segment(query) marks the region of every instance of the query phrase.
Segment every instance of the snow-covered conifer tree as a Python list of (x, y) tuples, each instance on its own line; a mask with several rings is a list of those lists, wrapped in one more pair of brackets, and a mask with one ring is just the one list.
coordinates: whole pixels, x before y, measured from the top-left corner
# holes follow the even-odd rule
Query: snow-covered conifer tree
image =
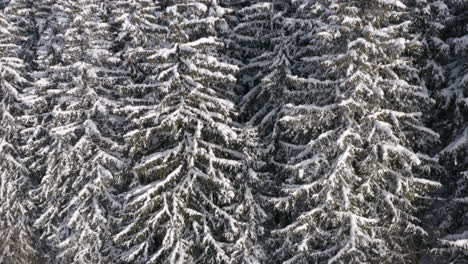
[(446, 19), (446, 29), (444, 30), (446, 41), (450, 47), (446, 66), (447, 76), (447, 86), (439, 91), (439, 96), (441, 108), (440, 119), (442, 132), (447, 140), (445, 146), (439, 154), (441, 162), (445, 166), (448, 176), (445, 180), (448, 202), (438, 212), (443, 212), (440, 230), (447, 235), (441, 239), (442, 244), (448, 247), (435, 251), (439, 253), (449, 253), (453, 259), (453, 263), (465, 263), (468, 259), (465, 254), (468, 247), (468, 227), (467, 214), (468, 210), (467, 203), (468, 190), (467, 186), (468, 178), (468, 67), (468, 1), (448, 1), (452, 14)]
[(422, 84), (410, 55), (422, 47), (412, 33), (412, 19), (413, 7), (411, 1), (315, 1), (309, 3), (315, 28), (309, 39), (309, 53), (301, 59), (309, 63), (308, 74), (306, 68), (301, 69), (303, 76), (297, 78), (313, 96), (308, 96), (308, 104), (291, 104), (286, 107), (287, 116), (282, 118), (279, 125), (289, 128), (279, 137), (292, 153), (285, 170), (289, 172), (282, 189), (283, 196), (277, 199), (277, 207), (283, 211), (285, 222), (282, 227), (274, 231), (279, 243), (275, 256), (282, 263), (415, 263), (417, 256), (415, 252), (426, 234), (418, 217), (418, 197), (423, 195), (428, 188), (439, 184), (424, 178), (430, 170), (435, 161), (426, 154), (427, 148), (438, 141), (438, 135), (423, 124), (422, 115), (431, 103), (428, 92)]
[[(38, 23), (41, 13), (36, 11), (41, 6), (43, 1), (21, 0), (11, 0), (5, 12), (11, 22), (17, 27), (20, 38), (18, 44), (22, 50), (21, 58), (24, 60), (24, 71), (28, 73), (29, 80), (33, 80), (34, 62), (36, 55), (36, 48), (38, 33)], [(36, 94), (36, 88), (33, 82), (29, 82), (22, 90), (23, 111), (21, 117), (24, 127), (21, 132), (21, 136), (25, 143), (22, 147), (24, 154), (24, 160), (25, 164), (29, 169), (32, 177), (31, 178), (35, 186), (41, 178), (43, 174), (36, 170), (40, 167), (44, 167), (45, 163), (40, 158), (42, 154), (38, 153), (40, 143), (44, 144), (43, 138), (39, 137), (40, 133), (37, 124), (37, 112), (40, 101)]]
[[(19, 30), (9, 16), (0, 13), (0, 202), (0, 262), (18, 264), (39, 261), (35, 233), (32, 223), (35, 207), (28, 193), (32, 186), (30, 172), (24, 162), (24, 153), (20, 150), (24, 142), (21, 137), (21, 133), (24, 127), (20, 119), (25, 105), (22, 99), (23, 88), (30, 84), (26, 76), (25, 65), (21, 58), (22, 50), (20, 46), (22, 38)], [(6, 10), (7, 14), (11, 10)]]
[(444, 23), (449, 15), (449, 9), (446, 3), (442, 1), (435, 0), (422, 2), (417, 15), (416, 24), (420, 29), (419, 32), (421, 35), (422, 42), (425, 47), (425, 52), (419, 54), (421, 61), (421, 75), (425, 85), (429, 90), (434, 92), (444, 85), (446, 81), (446, 72), (444, 66), (446, 64), (450, 49), (444, 38), (443, 33), (446, 28)]
[[(257, 131), (256, 138), (249, 139), (256, 142), (254, 152), (255, 162), (250, 162), (249, 170), (253, 176), (258, 175), (254, 184), (255, 190), (253, 196), (258, 202), (257, 208), (262, 208), (266, 214), (260, 223), (265, 227), (267, 236), (257, 241), (257, 247), (264, 248), (267, 257), (276, 247), (269, 238), (269, 230), (283, 221), (284, 217), (284, 212), (277, 213), (272, 199), (267, 197), (276, 195), (278, 191), (277, 185), (284, 175), (284, 164), (288, 161), (290, 152), (288, 144), (279, 140), (279, 136), (288, 132), (289, 128), (281, 125), (279, 121), (284, 113), (284, 106), (289, 103), (300, 104), (310, 95), (302, 89), (302, 80), (296, 77), (302, 65), (297, 59), (300, 54), (299, 44), (306, 43), (306, 37), (312, 33), (307, 20), (299, 14), (306, 13), (303, 1), (265, 1), (263, 2), (254, 2), (240, 11), (241, 22), (236, 28), (233, 42), (238, 41), (239, 54), (244, 57), (245, 63), (242, 67), (239, 77), (246, 93), (240, 102), (241, 120), (245, 121), (245, 129)], [(265, 234), (258, 233), (259, 238)], [(265, 262), (264, 258), (259, 262)]]
[(271, 248), (269, 239), (269, 229), (274, 223), (274, 214), (270, 197), (276, 191), (279, 169), (274, 157), (281, 156), (284, 163), (285, 154), (280, 150), (284, 149), (277, 140), (278, 130), (276, 123), (281, 116), (283, 106), (289, 102), (295, 102), (301, 97), (294, 90), (295, 81), (289, 78), (294, 63), (295, 47), (293, 34), (295, 30), (295, 22), (291, 16), (295, 7), (291, 1), (252, 1), (239, 11), (239, 24), (234, 29), (231, 40), (232, 47), (231, 54), (240, 60), (242, 66), (239, 75), (239, 82), (243, 89), (242, 99), (239, 104), (241, 112), (240, 120), (244, 122), (244, 143), (249, 142), (250, 149), (246, 152), (244, 181), (242, 188), (250, 192), (245, 194), (242, 206), (247, 206), (251, 208), (248, 214), (240, 217), (250, 216), (256, 222), (249, 221), (250, 228), (257, 226), (257, 232), (251, 232), (249, 243), (251, 248), (259, 250), (254, 254), (250, 253), (250, 257), (244, 259), (249, 263), (262, 263), (267, 261)]
[(130, 71), (136, 82), (138, 82), (145, 78), (146, 74), (150, 75), (151, 70), (154, 66), (147, 59), (158, 43), (159, 32), (166, 29), (156, 23), (156, 17), (159, 11), (154, 1), (150, 0), (119, 0), (111, 2), (112, 12), (112, 18), (117, 34), (116, 43), (119, 54), (123, 58), (122, 62), (127, 70)]
[(120, 206), (114, 198), (114, 187), (117, 175), (125, 166), (121, 159), (121, 147), (117, 133), (120, 123), (119, 118), (113, 113), (113, 109), (118, 108), (115, 98), (118, 94), (113, 85), (119, 82), (121, 72), (113, 71), (113, 65), (117, 62), (110, 52), (114, 38), (110, 31), (105, 3), (89, 0), (63, 1), (58, 0), (52, 8), (54, 13), (44, 31), (44, 38), (39, 46), (38, 59), (47, 63), (47, 68), (36, 74), (38, 90), (37, 95), (46, 102), (46, 108), (41, 126), (45, 127), (51, 139), (43, 151), (47, 151), (46, 172), (36, 192), (42, 212), (35, 224), (43, 230), (43, 238), (51, 247), (53, 251), (49, 255), (51, 263), (112, 263), (111, 236), (112, 215)]
[(222, 17), (227, 10), (218, 4), (216, 0), (204, 1), (177, 0), (159, 2), (158, 24), (166, 29), (161, 31), (159, 43), (150, 58), (156, 63), (152, 73), (157, 84), (143, 99), (152, 99), (153, 103), (138, 118), (134, 118), (135, 130), (128, 133), (127, 137), (133, 157), (137, 160), (134, 170), (136, 178), (134, 188), (126, 194), (125, 212), (128, 216), (127, 224), (115, 238), (116, 242), (122, 245), (121, 262), (130, 263), (233, 263), (231, 252), (239, 231), (238, 222), (229, 212), (235, 193), (233, 183), (236, 172), (242, 170), (242, 153), (236, 151), (237, 133), (231, 118), (235, 111), (229, 84), (236, 81), (233, 75), (238, 68), (226, 62), (222, 55), (224, 45), (217, 36), (217, 32), (227, 26)]
[(240, 104), (242, 119), (247, 120), (254, 125), (261, 124), (264, 117), (268, 118), (270, 122), (274, 115), (271, 111), (280, 109), (281, 103), (278, 106), (277, 101), (282, 99), (280, 94), (272, 95), (280, 90), (268, 87), (274, 77), (284, 81), (284, 76), (280, 76), (279, 71), (289, 71), (289, 59), (288, 55), (290, 46), (286, 47), (287, 43), (283, 23), (287, 23), (285, 16), (289, 6), (288, 1), (279, 2), (265, 1), (251, 1), (251, 5), (249, 5), (240, 10), (240, 23), (233, 29), (232, 40), (232, 49), (236, 52), (231, 52), (233, 56), (237, 56), (242, 63), (239, 76), (241, 85), (244, 86), (244, 90), (245, 96)]
[[(273, 5), (271, 1), (247, 1), (238, 7), (239, 3), (230, 3), (233, 7), (240, 8), (233, 13), (235, 17), (231, 34), (230, 41), (232, 45), (229, 50), (230, 56), (244, 63), (248, 63), (252, 59), (257, 57), (271, 48), (270, 37), (273, 33), (274, 35), (271, 23), (271, 18), (273, 14)], [(242, 72), (242, 74), (246, 74), (249, 72)]]
[(269, 233), (268, 226), (271, 221), (271, 212), (269, 212), (267, 206), (269, 202), (269, 198), (265, 195), (268, 191), (264, 189), (272, 189), (268, 185), (269, 172), (264, 169), (266, 163), (259, 157), (260, 142), (256, 128), (248, 127), (243, 127), (240, 139), (243, 145), (242, 158), (242, 168), (239, 172), (234, 184), (236, 194), (232, 211), (232, 215), (239, 221), (238, 232), (232, 254), (234, 260), (233, 263), (241, 263), (250, 264), (265, 263), (268, 259), (269, 247), (268, 243)]
[(47, 88), (53, 87), (47, 82), (43, 81), (47, 79), (55, 79), (54, 73), (57, 73), (52, 68), (59, 60), (59, 51), (62, 47), (61, 42), (63, 35), (61, 34), (64, 29), (66, 21), (60, 12), (53, 12), (59, 5), (55, 5), (56, 0), (46, 0), (42, 1), (35, 1), (33, 6), (34, 14), (34, 30), (36, 38), (33, 41), (33, 57), (28, 66), (31, 73), (33, 83), (24, 90), (24, 98), (27, 102), (28, 106), (23, 118), (27, 126), (23, 136), (28, 138), (25, 148), (27, 155), (27, 162), (32, 174), (35, 175), (35, 180), (40, 182), (45, 173), (47, 165), (47, 158), (49, 155), (51, 139), (47, 125), (50, 121), (51, 116), (48, 114), (49, 108), (50, 96), (46, 94)]
[(10, 0), (8, 6), (5, 10), (5, 14), (11, 22), (17, 27), (19, 35), (21, 38), (19, 44), (22, 49), (22, 57), (25, 61), (28, 69), (29, 68), (29, 64), (32, 59), (35, 39), (35, 30), (34, 7), (34, 0)]
[[(118, 113), (125, 118), (125, 126), (122, 134), (139, 128), (137, 124), (131, 121), (139, 118), (147, 111), (157, 105), (158, 100), (156, 94), (157, 86), (159, 82), (155, 70), (158, 66), (158, 62), (150, 57), (160, 46), (162, 40), (167, 32), (167, 28), (161, 25), (157, 24), (157, 16), (160, 12), (161, 6), (157, 5), (151, 0), (144, 0), (132, 1), (123, 0), (112, 2), (113, 9), (112, 11), (113, 23), (117, 33), (115, 42), (116, 56), (121, 57), (120, 70), (127, 72), (127, 77), (126, 81), (119, 84), (121, 107)], [(127, 148), (132, 147), (127, 144)]]
[[(273, 264), (336, 263), (419, 263), (431, 257), (442, 262), (467, 263), (468, 241), (468, 100), (468, 0), (71, 0), (0, 0), (0, 263), (133, 263)], [(443, 186), (436, 195), (425, 196), (429, 190), (440, 186), (439, 179)]]

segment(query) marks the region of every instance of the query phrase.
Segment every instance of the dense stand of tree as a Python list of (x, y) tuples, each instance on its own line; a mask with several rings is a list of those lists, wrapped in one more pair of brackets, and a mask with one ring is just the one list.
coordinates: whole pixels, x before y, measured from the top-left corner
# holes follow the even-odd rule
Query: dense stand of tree
[(468, 1), (462, 0), (117, 0), (0, 0), (0, 264), (52, 263), (106, 264), (111, 263), (295, 264), (312, 263), (468, 263)]

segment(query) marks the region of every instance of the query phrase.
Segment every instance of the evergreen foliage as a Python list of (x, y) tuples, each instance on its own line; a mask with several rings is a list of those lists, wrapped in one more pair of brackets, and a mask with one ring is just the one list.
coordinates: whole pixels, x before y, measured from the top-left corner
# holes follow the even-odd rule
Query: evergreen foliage
[(407, 55), (418, 51), (422, 46), (411, 33), (411, 6), (398, 1), (336, 1), (332, 6), (326, 1), (315, 1), (310, 8), (318, 22), (310, 22), (316, 26), (314, 36), (310, 39), (309, 56), (301, 59), (309, 63), (310, 73), (306, 78), (297, 77), (313, 94), (307, 104), (287, 105), (287, 115), (281, 119), (282, 126), (288, 128), (281, 138), (293, 153), (285, 168), (290, 176), (286, 178), (281, 192), (286, 196), (278, 201), (278, 206), (289, 216), (283, 228), (275, 230), (281, 243), (276, 254), (287, 263), (319, 262), (317, 263), (415, 263), (418, 256), (409, 253), (416, 251), (427, 234), (418, 216), (418, 196), (425, 196), (425, 190), (440, 184), (425, 178), (435, 161), (428, 156), (428, 147), (438, 143), (439, 135), (422, 124), (422, 115), (432, 101), (418, 76), (418, 70)]
[(116, 62), (110, 51), (113, 39), (107, 19), (108, 15), (104, 6), (93, 1), (80, 0), (78, 1), (57, 1), (53, 7), (56, 17), (51, 19), (67, 23), (66, 27), (51, 28), (54, 24), (44, 31), (51, 31), (49, 37), (55, 39), (56, 45), (49, 46), (49, 41), (39, 49), (43, 62), (48, 63), (45, 73), (38, 72), (37, 88), (47, 107), (43, 124), (50, 137), (50, 141), (43, 151), (47, 151), (46, 169), (40, 185), (36, 192), (42, 212), (35, 225), (43, 230), (42, 241), (47, 241), (55, 255), (49, 261), (56, 263), (107, 263), (112, 256), (110, 223), (113, 211), (120, 206), (114, 197), (115, 176), (126, 166), (121, 159), (119, 136), (116, 132), (121, 120), (112, 111), (118, 106), (115, 98), (118, 93), (112, 86), (119, 80), (119, 72), (114, 71), (112, 65)]
[[(24, 87), (28, 87), (29, 83), (26, 75), (25, 64), (21, 57), (23, 49), (19, 45), (22, 39), (20, 31), (15, 22), (8, 14), (0, 13), (0, 134), (0, 240), (0, 262), (18, 264), (27, 262), (31, 263), (38, 260), (38, 254), (35, 231), (31, 224), (36, 208), (28, 192), (32, 187), (31, 174), (25, 163), (25, 158), (21, 146), (25, 144), (21, 137), (24, 125), (21, 121), (23, 110), (26, 106), (21, 94)], [(9, 9), (4, 12), (9, 13)]]
[(452, 12), (446, 19), (443, 35), (447, 48), (446, 56), (443, 61), (447, 77), (446, 84), (440, 88), (437, 94), (440, 106), (441, 129), (445, 135), (444, 147), (439, 153), (439, 159), (446, 169), (448, 177), (445, 181), (447, 202), (437, 212), (445, 213), (446, 217), (440, 219), (441, 234), (446, 234), (440, 241), (443, 247), (434, 250), (455, 263), (465, 263), (468, 259), (465, 254), (468, 243), (466, 214), (468, 210), (466, 200), (467, 194), (468, 160), (468, 68), (467, 60), (468, 56), (468, 1), (449, 1), (449, 7)]
[(227, 10), (213, 1), (176, 1), (172, 3), (159, 3), (162, 12), (158, 14), (156, 28), (160, 31), (158, 44), (149, 59), (157, 63), (146, 78), (152, 83), (147, 86), (149, 93), (142, 93), (143, 100), (148, 102), (141, 115), (132, 120), (136, 129), (126, 134), (132, 157), (136, 159), (134, 169), (136, 176), (134, 187), (125, 196), (125, 210), (128, 220), (122, 231), (116, 235), (115, 241), (124, 246), (119, 258), (126, 263), (232, 263), (232, 256), (228, 255), (239, 229), (237, 220), (228, 212), (235, 196), (233, 180), (242, 164), (239, 160), (243, 155), (236, 148), (238, 135), (232, 124), (236, 106), (229, 99), (230, 92), (228, 84), (235, 81), (233, 74), (237, 71), (237, 67), (226, 62), (221, 53), (224, 45), (217, 37), (217, 28), (227, 27), (222, 17)]
[(37, 0), (0, 0), (0, 264), (49, 263), (135, 263), (272, 264), (327, 263), (468, 263), (467, 199), (468, 155), (468, 1), (464, 0)]

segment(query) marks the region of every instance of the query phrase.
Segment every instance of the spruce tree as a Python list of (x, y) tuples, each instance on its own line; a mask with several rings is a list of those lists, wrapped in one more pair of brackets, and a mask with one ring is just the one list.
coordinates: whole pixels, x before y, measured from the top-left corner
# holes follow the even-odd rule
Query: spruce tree
[[(150, 58), (157, 50), (164, 36), (167, 32), (167, 28), (158, 24), (157, 16), (160, 12), (161, 7), (149, 0), (145, 0), (131, 1), (124, 0), (112, 2), (112, 24), (117, 34), (114, 43), (115, 56), (120, 58), (119, 68), (125, 78), (118, 84), (119, 94), (119, 99), (121, 107), (118, 110), (120, 116), (125, 120), (122, 135), (139, 128), (139, 125), (133, 121), (138, 119), (157, 105), (156, 89), (159, 82), (157, 78), (157, 74), (154, 69), (158, 67), (158, 63), (154, 59)], [(125, 152), (131, 155), (132, 151), (130, 148), (135, 147), (127, 143)], [(129, 157), (132, 164), (136, 162), (134, 157)]]
[(121, 147), (117, 130), (120, 125), (119, 118), (113, 113), (113, 109), (118, 108), (115, 98), (118, 94), (113, 85), (120, 80), (119, 73), (112, 70), (116, 60), (110, 52), (113, 37), (107, 20), (109, 15), (105, 5), (86, 0), (66, 1), (58, 0), (53, 7), (54, 14), (44, 36), (48, 38), (40, 47), (39, 58), (48, 64), (45, 72), (36, 74), (36, 84), (40, 89), (37, 93), (47, 105), (42, 122), (50, 137), (50, 142), (45, 146), (47, 153), (47, 165), (44, 176), (36, 193), (43, 212), (35, 224), (43, 230), (43, 239), (51, 248), (50, 263), (112, 263), (111, 227), (113, 218), (112, 213), (120, 207), (114, 196), (114, 187), (118, 173), (124, 169), (125, 165), (121, 158)]
[(28, 192), (32, 187), (31, 174), (24, 161), (24, 153), (21, 148), (25, 143), (20, 136), (25, 125), (21, 122), (23, 111), (26, 105), (22, 95), (24, 87), (28, 87), (29, 83), (26, 74), (26, 66), (22, 59), (21, 36), (20, 29), (14, 25), (12, 10), (4, 10), (8, 15), (0, 14), (0, 136), (0, 253), (0, 263), (31, 263), (39, 261), (35, 233), (32, 223), (34, 215), (36, 209)]
[[(271, 263), (417, 263), (422, 262), (467, 263), (468, 91), (468, 34), (468, 4), (466, 0), (165, 0), (0, 0), (0, 209), (0, 263), (212, 263), (248, 264)], [(443, 185), (436, 194), (426, 194), (438, 186)]]
[[(50, 96), (46, 94), (47, 88), (54, 87), (46, 80), (55, 78), (54, 74), (55, 72), (52, 68), (59, 61), (59, 49), (61, 49), (61, 42), (62, 34), (65, 24), (59, 12), (54, 12), (55, 8), (60, 5), (55, 5), (55, 0), (48, 0), (46, 1), (35, 1), (33, 6), (35, 23), (34, 32), (35, 38), (33, 42), (34, 47), (32, 59), (29, 63), (29, 69), (31, 72), (32, 85), (25, 89), (25, 98), (28, 102), (28, 106), (24, 120), (27, 125), (24, 136), (28, 138), (26, 146), (28, 167), (35, 176), (35, 181), (40, 182), (45, 174), (47, 167), (47, 159), (51, 150), (49, 146), (51, 139), (48, 126), (51, 116), (48, 112), (49, 108)], [(35, 190), (32, 194), (36, 195)]]
[[(157, 24), (156, 16), (160, 11), (154, 1), (148, 0), (139, 0), (135, 1), (127, 0), (111, 1), (112, 13), (112, 22), (117, 33), (114, 45), (116, 45), (117, 56), (121, 56), (123, 69), (130, 72), (135, 82), (141, 82), (147, 75), (151, 75), (151, 69), (155, 66), (146, 58), (150, 56), (157, 44), (160, 31), (166, 29)], [(132, 85), (131, 89), (136, 89)]]
[(420, 74), (426, 86), (431, 93), (436, 94), (438, 90), (445, 85), (447, 79), (445, 66), (450, 51), (450, 47), (446, 42), (446, 37), (443, 35), (446, 28), (445, 22), (450, 15), (449, 8), (443, 1), (431, 1), (423, 2), (419, 8), (419, 12), (416, 14), (415, 25), (421, 28), (423, 30), (419, 30), (421, 40), (425, 48), (424, 52), (420, 54), (421, 66), (421, 72)]
[(35, 21), (34, 16), (35, 14), (34, 1), (30, 0), (10, 0), (8, 6), (5, 10), (5, 14), (8, 16), (10, 21), (17, 27), (20, 38), (18, 44), (21, 46), (23, 55), (21, 55), (24, 60), (26, 64), (28, 69), (30, 68), (30, 63), (32, 59), (35, 42)]
[(449, 1), (448, 3), (452, 14), (447, 18), (443, 36), (450, 47), (450, 51), (445, 59), (447, 76), (446, 87), (439, 90), (438, 95), (440, 110), (439, 114), (441, 131), (446, 139), (445, 146), (439, 154), (441, 163), (445, 166), (448, 176), (445, 182), (446, 204), (436, 212), (443, 213), (445, 217), (441, 218), (440, 229), (442, 234), (449, 233), (441, 239), (441, 244), (435, 252), (444, 254), (455, 263), (464, 263), (468, 259), (465, 254), (468, 244), (466, 213), (467, 213), (466, 199), (467, 195), (468, 161), (468, 71), (467, 59), (468, 55), (468, 1)]
[(238, 135), (230, 120), (235, 111), (233, 102), (228, 99), (232, 94), (227, 85), (236, 81), (233, 75), (238, 68), (226, 62), (222, 55), (224, 45), (217, 36), (217, 30), (227, 26), (222, 17), (227, 10), (213, 1), (180, 1), (159, 2), (158, 24), (163, 28), (158, 45), (150, 58), (157, 63), (150, 77), (158, 82), (145, 99), (154, 101), (139, 117), (132, 120), (136, 129), (126, 134), (132, 154), (136, 160), (134, 186), (126, 195), (125, 212), (128, 216), (127, 223), (114, 240), (122, 246), (121, 261), (127, 263), (232, 263), (234, 258), (230, 255), (240, 224), (229, 212), (235, 192), (232, 181), (243, 165), (239, 160), (243, 154), (235, 149)]
[(278, 125), (288, 128), (280, 136), (282, 141), (289, 145), (291, 156), (285, 169), (289, 176), (283, 183), (282, 194), (276, 205), (283, 210), (284, 220), (282, 227), (275, 230), (279, 243), (276, 257), (280, 263), (395, 263), (415, 263), (418, 257), (415, 253), (427, 234), (419, 218), (419, 197), (424, 195), (426, 190), (437, 183), (424, 178), (435, 162), (427, 155), (429, 146), (437, 144), (439, 135), (424, 126), (422, 114), (432, 102), (426, 89), (421, 83), (411, 55), (421, 49), (421, 43), (413, 36), (412, 17), (414, 10), (411, 1), (316, 1), (310, 3), (314, 28), (309, 44), (309, 54), (301, 59), (310, 63), (308, 68), (302, 69), (303, 77), (298, 78), (311, 93), (306, 104), (289, 104), (285, 110), (287, 114)]
[[(418, 52), (415, 57), (417, 66), (420, 70), (419, 75), (421, 79), (421, 85), (425, 86), (433, 99), (437, 99), (439, 91), (446, 86), (447, 80), (447, 72), (445, 66), (448, 60), (450, 52), (450, 47), (446, 41), (444, 32), (446, 28), (445, 22), (449, 16), (449, 8), (446, 1), (441, 1), (436, 0), (420, 2), (416, 5), (416, 11), (413, 16), (413, 27), (418, 28), (416, 35), (420, 39), (423, 46), (422, 52)], [(437, 164), (428, 175), (432, 176), (434, 180), (439, 181), (443, 186), (424, 199), (427, 206), (421, 219), (425, 226), (429, 234), (425, 241), (429, 246), (430, 251), (425, 252), (419, 261), (425, 263), (442, 263), (448, 259), (435, 254), (434, 248), (440, 247), (441, 228), (438, 226), (441, 220), (443, 221), (447, 220), (448, 212), (443, 212), (446, 204), (448, 186), (452, 185), (448, 181), (447, 172), (437, 155), (446, 143), (447, 135), (444, 128), (447, 124), (439, 118), (444, 111), (440, 108), (440, 99), (423, 117), (427, 122), (428, 126), (436, 131), (441, 135), (439, 144), (435, 144), (428, 149), (431, 154), (436, 156)]]
[(256, 128), (248, 127), (242, 127), (242, 131), (239, 138), (242, 143), (242, 152), (241, 161), (242, 165), (234, 181), (235, 197), (230, 212), (239, 224), (235, 243), (232, 248), (233, 263), (239, 263), (252, 264), (263, 263), (268, 260), (269, 247), (268, 242), (269, 234), (269, 230), (268, 226), (271, 221), (271, 214), (268, 210), (269, 200), (267, 189), (272, 189), (268, 185), (267, 180), (270, 175), (264, 168), (266, 164), (262, 160), (258, 151), (261, 147), (257, 130)]
[[(230, 41), (229, 56), (239, 61), (239, 65), (243, 65), (248, 68), (240, 71), (239, 75), (243, 77), (239, 81), (246, 86), (252, 86), (254, 81), (260, 78), (259, 73), (266, 64), (252, 63), (255, 59), (259, 57), (264, 53), (268, 52), (272, 48), (271, 41), (271, 37), (275, 34), (271, 23), (271, 19), (274, 13), (273, 9), (273, 5), (271, 1), (247, 1), (238, 7), (235, 3), (230, 3), (235, 7), (241, 8), (234, 13), (235, 17), (232, 27), (232, 31), (230, 37)], [(248, 67), (249, 63), (252, 66)]]
[[(277, 89), (269, 87), (275, 78), (282, 79), (280, 71), (289, 71), (290, 64), (289, 59), (289, 49), (284, 30), (284, 23), (287, 23), (286, 16), (290, 6), (289, 1), (252, 1), (250, 5), (243, 8), (240, 12), (240, 22), (233, 30), (232, 39), (234, 54), (238, 56), (242, 64), (239, 75), (240, 79), (240, 83), (244, 88), (243, 90), (245, 94), (240, 104), (242, 119), (247, 121), (251, 125), (256, 126), (263, 122), (274, 123), (274, 112), (280, 108), (281, 104), (277, 104), (277, 100), (282, 101), (281, 95), (274, 94), (282, 88)], [(263, 120), (265, 117), (271, 120)]]
[(242, 188), (252, 193), (245, 193), (243, 204), (247, 204), (251, 208), (248, 215), (255, 216), (255, 221), (250, 220), (249, 226), (256, 227), (257, 232), (252, 232), (249, 243), (257, 252), (244, 261), (250, 263), (262, 263), (267, 261), (272, 247), (269, 239), (271, 226), (275, 224), (275, 212), (271, 198), (277, 190), (276, 184), (278, 180), (282, 165), (287, 157), (284, 148), (277, 139), (279, 129), (276, 125), (282, 114), (283, 106), (291, 102), (295, 102), (301, 97), (295, 90), (295, 81), (289, 78), (291, 74), (291, 70), (294, 66), (295, 46), (293, 34), (296, 26), (291, 16), (296, 6), (290, 1), (250, 1), (239, 13), (239, 24), (234, 27), (234, 33), (231, 39), (232, 47), (231, 53), (242, 61), (242, 65), (239, 75), (239, 82), (242, 87), (242, 98), (239, 104), (241, 112), (240, 119), (243, 123), (243, 135), (246, 149), (244, 162), (246, 171)]

